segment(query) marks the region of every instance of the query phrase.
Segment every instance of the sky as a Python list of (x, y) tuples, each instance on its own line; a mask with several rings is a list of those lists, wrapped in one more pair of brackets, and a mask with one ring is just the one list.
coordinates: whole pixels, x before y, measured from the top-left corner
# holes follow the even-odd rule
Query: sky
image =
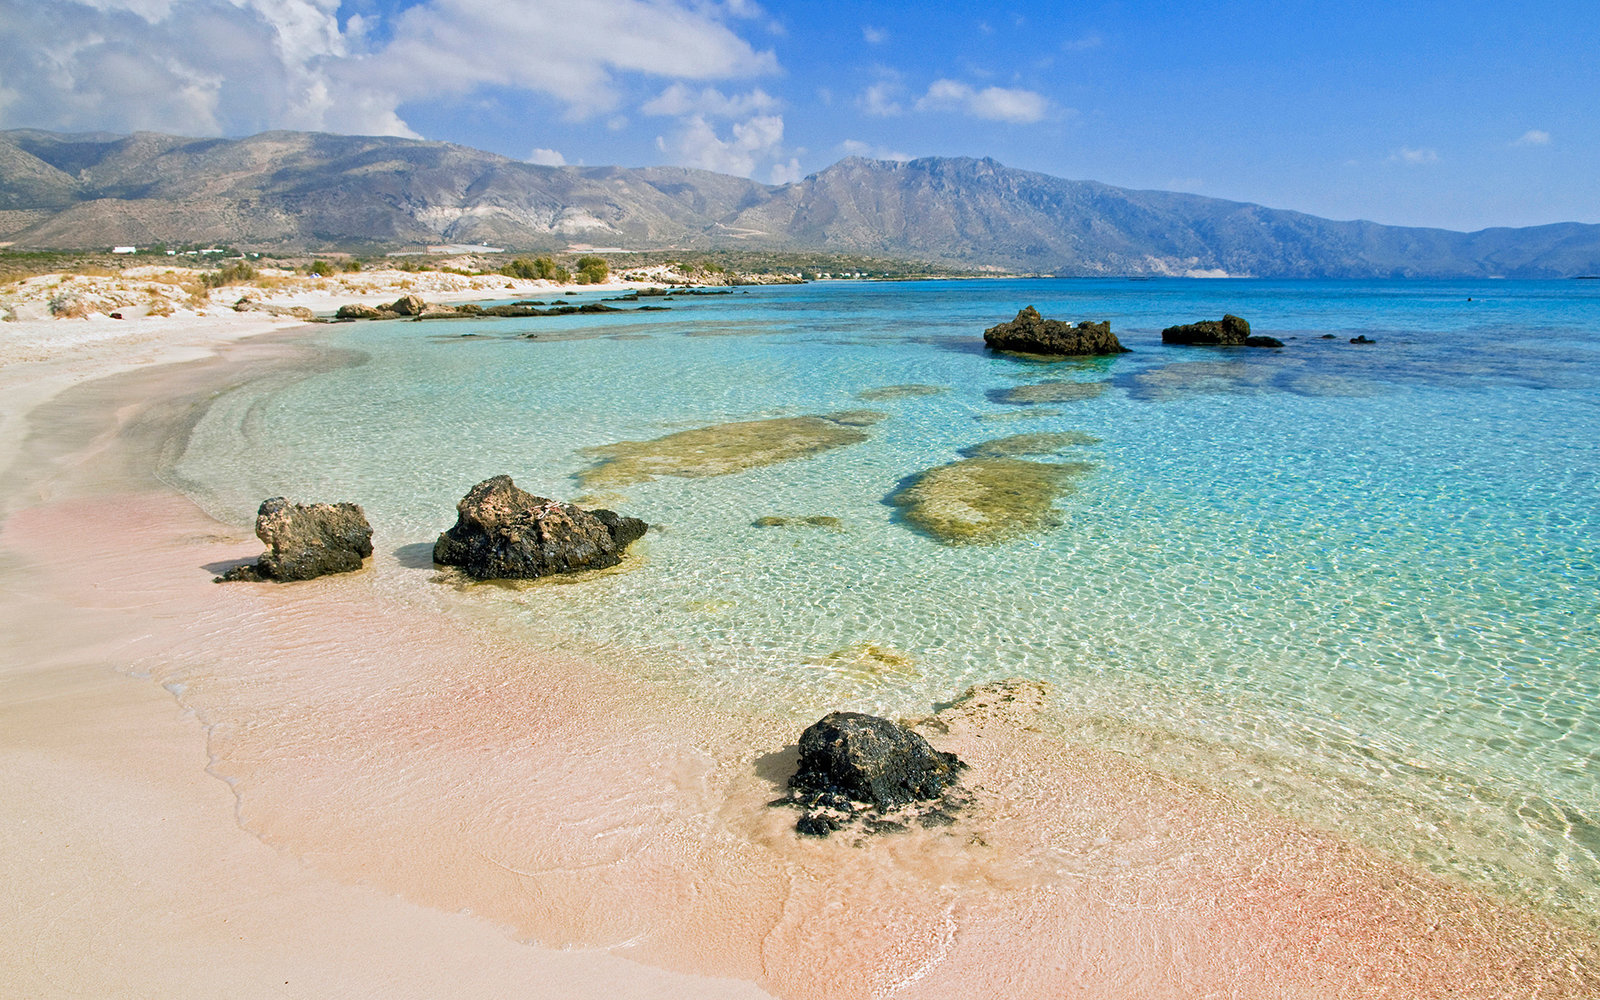
[(852, 154), (897, 160), (925, 156), (988, 156), (1010, 166), (1126, 187), (1183, 191), (1334, 218), (1462, 229), (1600, 220), (1600, 23), (1593, 0), (1334, 2), (1224, 0), (1021, 3), (842, 3), (814, 0), (0, 0), (0, 128), (243, 136), (276, 128), (406, 136), (459, 143), (544, 165), (694, 166), (776, 183), (792, 182)]

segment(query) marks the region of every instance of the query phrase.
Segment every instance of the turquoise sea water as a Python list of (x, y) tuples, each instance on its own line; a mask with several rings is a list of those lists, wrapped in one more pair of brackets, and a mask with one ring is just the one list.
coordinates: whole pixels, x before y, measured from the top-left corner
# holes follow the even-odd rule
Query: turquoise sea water
[[(1054, 682), (1062, 711), (1051, 723), (1070, 738), (1130, 752), (1171, 773), (1233, 791), (1453, 876), (1592, 921), (1600, 912), (1600, 282), (1027, 281), (822, 284), (673, 300), (668, 312), (512, 320), (329, 326), (324, 341), (366, 355), (356, 367), (240, 387), (210, 408), (176, 472), (213, 513), (245, 525), (264, 495), (362, 502), (378, 533), (378, 586), (400, 593), (440, 587), (426, 554), (471, 484), (504, 471), (534, 494), (577, 498), (585, 448), (725, 422), (869, 408), (888, 414), (864, 443), (733, 475), (632, 484), (605, 502), (657, 525), (627, 569), (569, 585), (470, 588), (465, 600), (530, 642), (604, 656), (705, 701), (808, 722), (831, 707), (915, 715), (981, 681), (1024, 675)], [(1032, 431), (1080, 431), (1100, 441), (1042, 458), (1094, 465), (1057, 505), (1060, 525), (1002, 545), (948, 547), (911, 529), (884, 500), (906, 478), (986, 440)], [(980, 333), (1028, 303), (1059, 319), (1107, 319), (1133, 353), (1097, 361), (1048, 363), (986, 353)], [(1162, 347), (1159, 329), (1230, 311), (1288, 344), (1282, 351)], [(1107, 383), (1099, 397), (1032, 408), (995, 401), (1005, 388), (1058, 379)], [(769, 516), (837, 516), (843, 530), (754, 526)], [(910, 383), (944, 387), (939, 393), (862, 402), (863, 390)]]

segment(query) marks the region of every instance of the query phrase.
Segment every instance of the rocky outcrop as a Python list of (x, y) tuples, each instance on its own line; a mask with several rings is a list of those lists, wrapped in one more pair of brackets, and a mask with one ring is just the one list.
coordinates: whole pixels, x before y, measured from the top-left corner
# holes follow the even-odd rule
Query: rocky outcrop
[(963, 803), (956, 790), (960, 771), (967, 766), (953, 754), (937, 751), (919, 734), (888, 719), (852, 712), (832, 712), (805, 730), (799, 741), (799, 768), (789, 781), (790, 793), (776, 803), (802, 809), (796, 830), (805, 835), (824, 836), (860, 817), (870, 830), (903, 828), (903, 823), (887, 815), (900, 810), (925, 823), (950, 822), (950, 811)]
[(428, 312), (430, 308), (424, 300), (413, 294), (406, 294), (392, 303), (376, 306), (356, 303), (339, 306), (333, 317), (339, 320), (368, 320), (391, 319), (406, 317), (419, 317)]
[(619, 563), (624, 549), (648, 530), (645, 522), (607, 510), (587, 511), (574, 505), (528, 494), (515, 486), (510, 476), (500, 475), (475, 485), (459, 503), (457, 524), (439, 536), (434, 549), (434, 562), (458, 567), (477, 579), (531, 579), (553, 574), (610, 567)]
[(234, 312), (259, 312), (278, 317), (287, 317), (310, 321), (314, 318), (314, 313), (310, 308), (303, 306), (285, 306), (261, 302), (251, 298), (245, 297), (238, 300), (233, 307)]
[(1164, 344), (1191, 346), (1282, 346), (1281, 341), (1268, 344), (1250, 345), (1250, 323), (1235, 315), (1227, 314), (1219, 321), (1208, 320), (1165, 328), (1162, 332), (1162, 340)]
[(1074, 325), (1058, 320), (1045, 320), (1032, 305), (1021, 310), (1011, 322), (999, 324), (984, 331), (985, 344), (991, 349), (1026, 353), (1064, 355), (1102, 355), (1128, 352), (1111, 332), (1109, 322), (1082, 321)]
[(1281, 348), (1285, 346), (1281, 340), (1272, 337), (1259, 335), (1253, 335), (1246, 338), (1243, 345), (1249, 347), (1272, 348)]
[(280, 497), (266, 499), (259, 507), (255, 533), (269, 547), (257, 562), (228, 571), (219, 581), (302, 580), (361, 569), (364, 558), (372, 554), (372, 530), (359, 504), (347, 503), (301, 505)]

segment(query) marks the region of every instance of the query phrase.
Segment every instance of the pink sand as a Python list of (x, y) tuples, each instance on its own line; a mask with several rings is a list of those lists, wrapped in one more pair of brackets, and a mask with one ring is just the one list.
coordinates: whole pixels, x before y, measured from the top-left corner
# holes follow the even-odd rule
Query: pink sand
[(964, 758), (977, 804), (955, 828), (867, 838), (799, 839), (792, 813), (767, 807), (792, 768), (794, 734), (767, 719), (710, 712), (613, 666), (522, 648), (477, 619), (471, 589), (379, 587), (386, 574), (432, 574), (381, 560), (364, 572), (292, 585), (213, 585), (215, 565), (259, 551), (245, 529), (213, 522), (150, 476), (153, 452), (209, 387), (294, 355), (292, 338), (220, 347), (218, 359), (87, 383), (32, 410), (33, 436), (7, 480), (0, 550), (4, 695), (0, 695), (0, 848), (9, 864), (0, 978), (28, 995), (762, 996), (793, 998), (918, 997), (1590, 997), (1600, 995), (1600, 953), (1591, 932), (1494, 900), (1121, 757), (1063, 744), (1031, 726), (1050, 694), (1028, 682), (996, 687), (919, 724), (934, 743)]

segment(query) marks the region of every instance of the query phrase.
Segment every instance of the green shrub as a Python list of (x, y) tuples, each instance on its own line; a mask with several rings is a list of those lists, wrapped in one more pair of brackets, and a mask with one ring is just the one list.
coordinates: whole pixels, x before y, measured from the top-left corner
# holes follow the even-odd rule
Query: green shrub
[(534, 259), (516, 258), (501, 268), (499, 273), (510, 277), (531, 280), (548, 280), (563, 283), (569, 280), (570, 276), (566, 269), (559, 267), (550, 256), (542, 256)]
[(577, 262), (577, 274), (576, 281), (580, 284), (592, 284), (605, 282), (609, 275), (609, 266), (605, 260), (597, 256), (582, 256)]
[(216, 288), (253, 281), (258, 277), (258, 271), (244, 260), (226, 262), (218, 271), (205, 273), (199, 280), (204, 288)]
[(335, 272), (333, 265), (325, 260), (317, 260), (308, 266), (307, 271), (309, 275), (321, 277), (327, 277), (332, 276)]

